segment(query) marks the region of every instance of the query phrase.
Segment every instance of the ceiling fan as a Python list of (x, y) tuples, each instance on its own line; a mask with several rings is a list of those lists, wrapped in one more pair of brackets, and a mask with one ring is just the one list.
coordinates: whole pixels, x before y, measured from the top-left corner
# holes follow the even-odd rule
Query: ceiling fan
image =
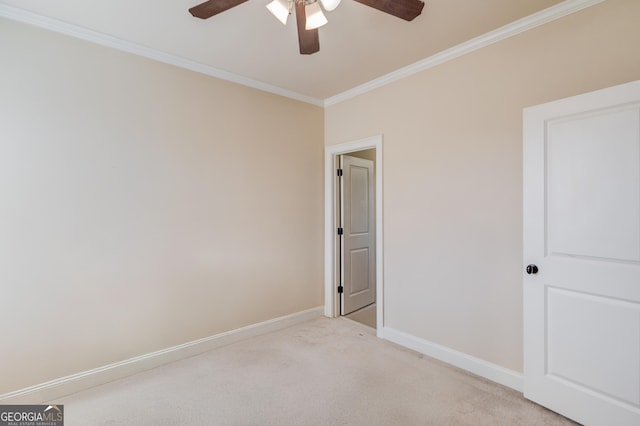
[[(318, 27), (328, 23), (320, 7), (320, 3), (326, 11), (331, 11), (338, 6), (341, 0), (274, 0), (267, 5), (267, 9), (285, 25), (288, 17), (295, 8), (300, 54), (313, 54), (320, 50), (319, 44)], [(410, 21), (421, 14), (424, 4), (421, 0), (354, 0), (360, 3), (405, 20)], [(188, 9), (192, 16), (203, 19), (207, 19), (247, 1), (248, 0), (209, 0)]]

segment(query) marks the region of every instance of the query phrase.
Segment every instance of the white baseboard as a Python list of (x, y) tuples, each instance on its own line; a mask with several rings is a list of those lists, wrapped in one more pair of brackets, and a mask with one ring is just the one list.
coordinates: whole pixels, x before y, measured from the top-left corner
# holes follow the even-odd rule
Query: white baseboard
[(138, 373), (149, 370), (168, 363), (194, 356), (219, 347), (227, 345), (252, 337), (283, 329), (302, 322), (321, 317), (323, 313), (323, 307), (318, 307), (285, 316), (280, 317), (179, 345), (90, 370), (57, 379), (9, 393), (0, 396), (0, 404), (33, 404), (48, 403), (65, 396)]
[(384, 327), (383, 332), (384, 338), (390, 341), (452, 365), (495, 382), (511, 388), (520, 392), (523, 390), (523, 374), (517, 372), (452, 349), (429, 341), (388, 327)]

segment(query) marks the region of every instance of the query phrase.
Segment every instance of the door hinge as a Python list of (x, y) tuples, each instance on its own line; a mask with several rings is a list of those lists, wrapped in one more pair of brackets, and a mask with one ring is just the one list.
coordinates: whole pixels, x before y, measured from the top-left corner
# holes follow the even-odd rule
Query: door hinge
[(339, 177), (343, 176), (343, 169), (339, 168), (338, 170), (337, 168), (337, 176), (339, 176)]
[(344, 291), (344, 287), (342, 286), (338, 286), (338, 293), (342, 294)]
[(343, 228), (341, 227), (340, 226), (337, 230), (338, 235), (343, 235)]

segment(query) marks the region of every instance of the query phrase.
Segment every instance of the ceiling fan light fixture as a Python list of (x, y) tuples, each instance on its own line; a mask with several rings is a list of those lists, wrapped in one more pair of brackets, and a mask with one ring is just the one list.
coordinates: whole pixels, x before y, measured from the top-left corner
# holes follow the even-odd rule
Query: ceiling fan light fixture
[(320, 0), (324, 9), (329, 12), (332, 11), (340, 4), (341, 0)]
[(270, 13), (284, 25), (286, 25), (287, 20), (290, 13), (290, 5), (289, 1), (285, 0), (274, 0), (266, 6)]
[(318, 1), (314, 2), (306, 5), (305, 9), (306, 19), (305, 30), (311, 30), (316, 29), (324, 25), (328, 22), (321, 9)]
[[(296, 13), (295, 21), (298, 37), (299, 50), (301, 55), (310, 55), (320, 51), (318, 28), (326, 24), (327, 20), (322, 11), (323, 7), (327, 11), (332, 11), (340, 4), (342, 0), (269, 0), (270, 3), (266, 6), (270, 13), (284, 25), (285, 25), (294, 8)], [(425, 5), (424, 0), (355, 0), (355, 1), (406, 21), (410, 21), (420, 15)], [(243, 3), (248, 0), (206, 0), (202, 3), (189, 8), (189, 12), (194, 18), (207, 19), (226, 11)]]

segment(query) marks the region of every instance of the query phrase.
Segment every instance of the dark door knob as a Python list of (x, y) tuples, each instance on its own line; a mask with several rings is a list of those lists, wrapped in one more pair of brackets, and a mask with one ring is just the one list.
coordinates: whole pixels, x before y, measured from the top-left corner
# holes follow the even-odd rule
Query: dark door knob
[(531, 264), (526, 267), (526, 273), (529, 274), (535, 274), (538, 272), (538, 268), (535, 264)]

